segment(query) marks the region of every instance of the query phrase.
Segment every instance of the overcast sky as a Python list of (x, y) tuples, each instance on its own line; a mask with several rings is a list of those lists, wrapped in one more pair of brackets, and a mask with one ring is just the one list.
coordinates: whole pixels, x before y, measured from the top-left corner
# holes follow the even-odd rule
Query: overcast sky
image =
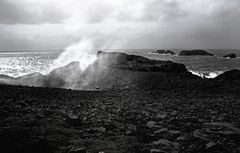
[(61, 49), (65, 48), (71, 44), (78, 42), (84, 39), (88, 39), (94, 42), (94, 48), (190, 48), (234, 48), (240, 48), (240, 0), (0, 0), (0, 50)]

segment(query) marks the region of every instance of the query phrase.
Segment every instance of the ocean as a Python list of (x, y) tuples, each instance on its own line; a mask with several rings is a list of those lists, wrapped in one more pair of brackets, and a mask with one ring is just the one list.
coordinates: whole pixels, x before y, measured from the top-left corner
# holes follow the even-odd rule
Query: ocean
[[(125, 52), (129, 54), (141, 55), (148, 58), (160, 60), (168, 60), (173, 61), (179, 63), (185, 64), (188, 70), (194, 74), (204, 77), (213, 78), (222, 73), (229, 70), (234, 69), (240, 69), (240, 50), (205, 50), (211, 53), (215, 54), (215, 56), (177, 56), (166, 55), (152, 54), (153, 49), (139, 49), (137, 50), (115, 50), (121, 52)], [(13, 77), (18, 77), (36, 72), (41, 72), (39, 73), (45, 74), (49, 73), (54, 67), (55, 61), (61, 53), (61, 51), (53, 51), (55, 52), (49, 51), (25, 51), (20, 52), (0, 52), (0, 75), (5, 75)], [(236, 53), (238, 57), (235, 59), (230, 59), (222, 58), (222, 56), (229, 53)], [(172, 50), (179, 54), (180, 50)], [(96, 51), (92, 51), (92, 53), (96, 54)]]

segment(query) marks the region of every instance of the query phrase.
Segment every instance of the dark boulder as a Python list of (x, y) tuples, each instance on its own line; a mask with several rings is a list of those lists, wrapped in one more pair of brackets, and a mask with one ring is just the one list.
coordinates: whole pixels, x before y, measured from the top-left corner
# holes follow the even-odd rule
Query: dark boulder
[(169, 72), (178, 73), (187, 72), (185, 65), (168, 61), (164, 61), (149, 59), (141, 56), (135, 55), (129, 55), (124, 53), (114, 52), (103, 52), (101, 51), (97, 53), (98, 57), (97, 63), (98, 62), (100, 61), (106, 64), (110, 67), (118, 68), (123, 69), (128, 69), (138, 71), (158, 71)]
[(236, 58), (237, 57), (236, 54), (232, 53), (230, 54), (225, 55), (222, 57), (227, 58)]
[(164, 55), (175, 55), (176, 53), (170, 50), (158, 50), (153, 52), (154, 53)]
[(215, 80), (228, 81), (232, 80), (236, 80), (240, 81), (240, 70), (234, 69), (233, 70), (227, 71), (222, 74), (221, 74), (215, 78)]
[(182, 50), (179, 55), (182, 56), (215, 56), (213, 54), (206, 52), (208, 51), (200, 50)]

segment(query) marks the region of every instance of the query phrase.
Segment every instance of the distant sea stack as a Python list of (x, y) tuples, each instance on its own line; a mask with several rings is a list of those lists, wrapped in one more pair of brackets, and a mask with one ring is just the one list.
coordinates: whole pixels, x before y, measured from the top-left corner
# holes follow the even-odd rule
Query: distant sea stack
[(154, 53), (164, 55), (175, 55), (176, 53), (170, 50), (158, 50), (151, 53)]
[(238, 56), (234, 53), (230, 53), (230, 54), (225, 55), (222, 57), (227, 58), (236, 58)]
[(214, 56), (214, 54), (210, 53), (206, 52), (208, 51), (202, 50), (183, 50), (178, 54), (181, 56)]

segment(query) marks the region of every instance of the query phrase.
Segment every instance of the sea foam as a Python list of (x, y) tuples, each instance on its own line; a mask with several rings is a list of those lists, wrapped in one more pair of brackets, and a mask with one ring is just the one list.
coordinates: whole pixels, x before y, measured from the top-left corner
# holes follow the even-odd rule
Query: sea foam
[(187, 70), (190, 72), (194, 75), (201, 76), (199, 77), (205, 78), (209, 78), (207, 79), (214, 78), (215, 78), (219, 75), (225, 72), (221, 71), (209, 72), (202, 72), (194, 70)]

